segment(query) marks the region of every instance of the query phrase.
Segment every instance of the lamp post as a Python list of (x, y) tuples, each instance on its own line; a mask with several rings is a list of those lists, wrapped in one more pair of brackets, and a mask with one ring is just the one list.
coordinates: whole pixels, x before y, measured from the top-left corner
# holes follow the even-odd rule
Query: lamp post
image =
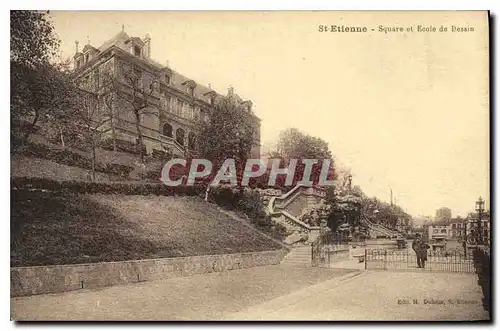
[(479, 198), (476, 202), (476, 210), (478, 214), (478, 242), (477, 240), (478, 245), (481, 245), (483, 242), (482, 223), (482, 217), (484, 210), (484, 201), (480, 196)]
[(468, 221), (467, 216), (464, 221), (464, 227), (463, 242), (464, 252), (464, 256), (467, 257), (467, 223)]

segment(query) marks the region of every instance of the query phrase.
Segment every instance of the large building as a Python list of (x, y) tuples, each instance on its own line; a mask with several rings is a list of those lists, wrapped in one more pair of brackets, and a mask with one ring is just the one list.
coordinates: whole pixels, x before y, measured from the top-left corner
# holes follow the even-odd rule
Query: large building
[[(227, 95), (222, 95), (208, 87), (199, 84), (175, 71), (167, 65), (162, 65), (151, 58), (151, 39), (147, 34), (145, 38), (131, 37), (123, 30), (98, 48), (87, 43), (80, 52), (77, 41), (74, 59), (74, 78), (79, 82), (81, 87), (96, 97), (98, 109), (111, 119), (105, 126), (108, 135), (130, 144), (137, 144), (137, 132), (141, 132), (145, 149), (148, 154), (154, 151), (169, 152), (173, 155), (181, 157), (194, 150), (199, 137), (201, 121), (207, 121), (217, 102), (222, 98), (231, 98), (244, 111), (254, 142), (251, 152), (251, 158), (260, 158), (260, 119), (253, 113), (251, 100), (244, 100), (235, 93), (233, 87), (229, 87)], [(110, 93), (109, 78), (110, 75), (114, 83), (113, 90), (120, 93)], [(140, 117), (139, 131), (137, 127), (137, 113)], [(127, 79), (134, 76), (135, 80)], [(140, 111), (134, 112), (134, 107)]]

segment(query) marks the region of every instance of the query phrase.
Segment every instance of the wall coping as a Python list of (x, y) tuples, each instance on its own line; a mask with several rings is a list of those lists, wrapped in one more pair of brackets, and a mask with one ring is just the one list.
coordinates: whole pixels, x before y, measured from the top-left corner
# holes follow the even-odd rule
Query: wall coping
[(160, 262), (168, 260), (169, 261), (191, 258), (214, 257), (228, 256), (241, 255), (248, 255), (258, 253), (274, 253), (278, 251), (285, 251), (285, 249), (278, 249), (274, 250), (257, 251), (236, 253), (219, 254), (199, 255), (195, 255), (179, 257), (165, 258), (143, 259), (130, 260), (114, 261), (101, 262), (89, 263), (67, 264), (44, 265), (15, 267), (10, 267), (11, 270), (18, 269), (34, 269), (52, 267), (80, 267), (91, 266), (104, 265), (126, 263), (136, 263), (141, 262), (141, 263), (153, 261), (158, 261)]

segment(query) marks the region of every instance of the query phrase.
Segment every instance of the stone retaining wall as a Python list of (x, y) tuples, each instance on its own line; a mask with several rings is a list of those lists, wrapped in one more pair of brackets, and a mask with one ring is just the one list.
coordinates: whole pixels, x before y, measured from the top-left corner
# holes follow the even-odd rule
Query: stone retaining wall
[(216, 255), (196, 256), (188, 257), (110, 262), (86, 264), (40, 266), (32, 267), (17, 267), (11, 268), (11, 297), (70, 291), (74, 290), (100, 287), (184, 276), (254, 267), (257, 266), (279, 264), (287, 252), (284, 250)]

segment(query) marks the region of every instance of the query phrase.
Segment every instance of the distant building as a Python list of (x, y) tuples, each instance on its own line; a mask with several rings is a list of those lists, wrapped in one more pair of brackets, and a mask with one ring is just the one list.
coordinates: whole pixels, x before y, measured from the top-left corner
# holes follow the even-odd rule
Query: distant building
[[(428, 240), (464, 240), (467, 235), (471, 234), (474, 230), (478, 228), (478, 217), (477, 213), (470, 213), (466, 219), (455, 218), (450, 220), (449, 222), (445, 221), (436, 221), (430, 224), (426, 225), (426, 232)], [(482, 223), (483, 241), (488, 242), (491, 238), (491, 227), (488, 213), (485, 213), (482, 218)]]
[(442, 222), (436, 222), (433, 224), (429, 224), (428, 227), (428, 236), (429, 240), (443, 239), (447, 239), (450, 238), (450, 227)]
[(436, 221), (447, 221), (447, 222), (451, 221), (452, 215), (451, 209), (450, 209), (446, 207), (442, 207), (437, 210), (436, 211), (435, 217)]
[[(251, 152), (251, 158), (260, 158), (260, 119), (254, 114), (251, 101), (244, 100), (235, 93), (232, 87), (228, 89), (228, 95), (224, 96), (205, 86), (201, 85), (173, 70), (168, 65), (162, 65), (151, 58), (151, 39), (147, 34), (145, 38), (132, 37), (123, 31), (97, 48), (87, 43), (80, 53), (77, 42), (74, 58), (74, 78), (82, 88), (95, 96), (99, 107), (103, 107), (103, 99), (107, 92), (103, 86), (103, 76), (110, 73), (120, 84), (120, 98), (113, 99), (110, 124), (113, 128), (103, 128), (109, 134), (129, 144), (136, 144), (137, 128), (130, 100), (140, 102), (146, 98), (151, 105), (151, 112), (142, 114), (140, 127), (146, 151), (150, 153), (155, 150), (163, 152), (170, 152), (175, 156), (183, 157), (188, 152), (195, 150), (196, 144), (200, 139), (200, 123), (208, 120), (216, 102), (221, 98), (231, 97), (244, 112), (248, 125), (251, 129), (254, 142)], [(141, 87), (155, 86), (155, 92), (145, 96), (135, 92), (124, 78), (127, 72), (133, 73)]]

